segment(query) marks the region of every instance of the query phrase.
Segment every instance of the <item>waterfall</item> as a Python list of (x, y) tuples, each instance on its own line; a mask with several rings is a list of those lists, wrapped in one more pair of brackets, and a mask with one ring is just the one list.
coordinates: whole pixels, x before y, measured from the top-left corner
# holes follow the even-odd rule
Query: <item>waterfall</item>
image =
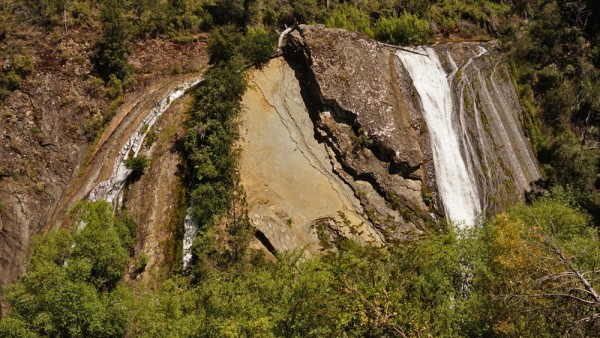
[[(126, 159), (130, 156), (137, 156), (150, 129), (175, 100), (179, 98), (190, 88), (198, 84), (202, 79), (200, 78), (191, 82), (184, 83), (169, 91), (148, 113), (142, 122), (121, 149), (116, 159), (111, 176), (106, 180), (99, 183), (89, 194), (88, 199), (92, 201), (96, 201), (105, 200), (117, 207), (123, 203), (119, 200), (122, 196), (121, 191), (125, 184), (127, 178), (132, 171), (125, 166)], [(191, 247), (194, 238), (197, 232), (197, 224), (188, 209), (184, 222), (183, 255), (183, 266), (186, 267), (191, 258)]]
[(434, 49), (430, 47), (418, 47), (413, 50), (419, 54), (401, 50), (397, 51), (397, 55), (408, 72), (418, 93), (429, 133), (437, 181), (438, 190), (444, 206), (447, 217), (453, 222), (461, 226), (474, 226), (482, 211), (480, 198), (474, 176), (466, 160), (461, 153), (460, 130), (453, 121), (455, 111), (451, 86), (446, 74)]
[(114, 205), (120, 204), (118, 198), (127, 178), (132, 171), (126, 167), (125, 162), (129, 156), (137, 156), (143, 144), (143, 142), (148, 132), (162, 114), (166, 111), (173, 101), (181, 97), (185, 91), (199, 83), (201, 79), (185, 83), (171, 90), (151, 109), (146, 117), (131, 136), (121, 149), (116, 159), (111, 176), (106, 180), (99, 183), (89, 194), (88, 198), (92, 201), (97, 201), (104, 200)]
[(191, 208), (187, 208), (186, 215), (184, 221), (184, 232), (182, 254), (182, 259), (183, 269), (186, 269), (190, 262), (192, 257), (192, 245), (196, 235), (198, 231), (198, 224), (196, 220), (192, 215)]

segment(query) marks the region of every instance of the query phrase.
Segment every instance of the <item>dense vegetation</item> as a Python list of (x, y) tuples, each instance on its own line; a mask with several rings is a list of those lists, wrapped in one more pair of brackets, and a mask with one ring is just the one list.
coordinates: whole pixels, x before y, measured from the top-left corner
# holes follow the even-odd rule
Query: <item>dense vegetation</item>
[(600, 116), (600, 92), (596, 89), (600, 79), (600, 25), (600, 7), (595, 1), (529, 1), (521, 10), (533, 19), (523, 29), (510, 35), (507, 42), (513, 53), (512, 60), (520, 95), (526, 112), (528, 130), (550, 185), (558, 185), (571, 189), (576, 196), (579, 204), (594, 216), (596, 223), (600, 223), (600, 178), (599, 174), (600, 160)]
[[(595, 286), (598, 280), (599, 221), (598, 172), (600, 94), (597, 90), (600, 62), (600, 6), (591, 0), (484, 1), (416, 0), (363, 1), (273, 0), (154, 1), (150, 0), (77, 2), (25, 0), (17, 13), (42, 26), (60, 25), (65, 14), (74, 17), (80, 25), (96, 25), (102, 30), (93, 57), (97, 74), (115, 90), (116, 99), (134, 78), (125, 59), (130, 39), (161, 36), (187, 42), (202, 31), (211, 30), (210, 50), (214, 64), (194, 94), (196, 101), (190, 112), (184, 149), (189, 186), (188, 197), (201, 230), (194, 244), (194, 260), (189, 270), (151, 285), (122, 282), (127, 266), (143, 269), (139, 257), (129, 257), (135, 229), (128, 219), (113, 216), (112, 207), (105, 203), (79, 205), (71, 230), (58, 230), (38, 237), (32, 246), (29, 268), (23, 279), (5, 290), (12, 311), (0, 321), (0, 337), (55, 336), (75, 337), (162, 336), (549, 336), (595, 336), (600, 330), (600, 296)], [(274, 261), (249, 245), (253, 232), (245, 213), (244, 196), (237, 175), (237, 141), (241, 98), (247, 87), (247, 66), (262, 66), (274, 52), (275, 30), (296, 22), (318, 23), (353, 30), (392, 44), (420, 43), (436, 39), (460, 39), (499, 38), (511, 56), (516, 84), (526, 111), (524, 122), (546, 173), (549, 190), (542, 196), (535, 196), (529, 205), (519, 205), (509, 212), (487, 220), (482, 227), (458, 233), (444, 222), (427, 231), (420, 240), (387, 247), (367, 246), (344, 238), (333, 248), (307, 259), (301, 251), (282, 254)], [(25, 75), (31, 68), (25, 60), (1, 71), (0, 88), (10, 91), (16, 87), (4, 78)], [(133, 158), (129, 165), (143, 175), (145, 158)]]
[[(552, 336), (562, 333), (578, 336), (592, 336), (600, 327), (596, 317), (600, 306), (594, 286), (599, 276), (592, 273), (599, 262), (596, 254), (599, 243), (596, 229), (590, 226), (589, 219), (562, 190), (556, 190), (551, 197), (542, 198), (531, 206), (519, 205), (511, 212), (492, 219), (484, 226), (457, 236), (449, 227), (427, 233), (420, 241), (404, 243), (393, 247), (372, 247), (343, 239), (335, 248), (309, 259), (304, 259), (301, 251), (280, 255), (277, 262), (265, 259), (260, 252), (252, 250), (236, 257), (222, 254), (227, 250), (214, 246), (209, 250), (196, 249), (202, 259), (191, 276), (173, 278), (162, 283), (157, 289), (145, 288), (132, 290), (120, 281), (128, 255), (125, 247), (132, 230), (113, 220), (109, 204), (104, 203), (83, 205), (79, 225), (70, 232), (63, 230), (38, 238), (35, 242), (29, 271), (22, 281), (10, 287), (7, 296), (14, 308), (0, 323), (0, 336), (14, 337), (35, 336), (120, 336), (125, 333), (138, 336), (303, 336), (486, 336), (493, 335), (524, 336)], [(202, 246), (210, 246), (218, 240), (214, 230), (206, 230)], [(246, 243), (243, 235), (230, 233), (230, 237)]]

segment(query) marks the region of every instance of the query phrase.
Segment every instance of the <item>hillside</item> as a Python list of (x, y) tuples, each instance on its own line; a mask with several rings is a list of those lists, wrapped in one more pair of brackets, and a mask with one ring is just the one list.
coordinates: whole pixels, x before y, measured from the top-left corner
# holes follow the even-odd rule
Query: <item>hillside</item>
[(600, 202), (599, 93), (595, 90), (600, 74), (600, 5), (588, 0), (484, 1), (335, 1), (305, 0), (73, 1), (6, 0), (0, 6), (0, 89), (2, 142), (0, 149), (0, 336), (350, 336), (594, 336), (598, 331), (597, 257)]

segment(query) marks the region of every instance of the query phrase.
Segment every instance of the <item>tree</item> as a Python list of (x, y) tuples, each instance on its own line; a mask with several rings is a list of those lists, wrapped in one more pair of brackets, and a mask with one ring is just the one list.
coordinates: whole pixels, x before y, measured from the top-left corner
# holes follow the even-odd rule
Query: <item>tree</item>
[(92, 59), (96, 71), (105, 81), (109, 80), (110, 75), (114, 75), (118, 79), (122, 81), (133, 72), (132, 66), (127, 61), (127, 57), (131, 34), (131, 28), (129, 22), (123, 17), (123, 4), (122, 0), (105, 0), (103, 4), (101, 17), (102, 29), (102, 33), (100, 38), (96, 44), (96, 49)]
[(507, 214), (497, 216), (482, 229), (475, 246), (473, 288), (470, 302), (471, 312), (475, 317), (473, 328), (475, 335), (518, 335), (553, 336), (557, 334), (579, 336), (591, 336), (600, 329), (600, 306), (598, 294), (593, 285), (598, 281), (598, 252), (600, 244), (596, 230), (589, 226), (589, 217), (574, 206), (572, 199), (561, 190), (556, 190), (553, 197), (542, 198), (530, 206), (519, 206)]
[(259, 69), (269, 62), (276, 48), (276, 36), (273, 34), (268, 32), (262, 27), (254, 28), (250, 27), (247, 31), (241, 50), (242, 54)]
[(74, 234), (62, 229), (34, 238), (31, 258), (27, 273), (19, 282), (7, 288), (6, 297), (12, 307), (7, 319), (0, 320), (0, 332), (2, 336), (17, 337), (31, 335), (74, 337), (121, 337), (126, 330), (129, 299), (129, 291), (120, 284), (128, 256), (116, 232), (111, 205), (105, 202), (81, 204), (76, 211), (78, 215), (75, 227), (86, 225)]
[(127, 169), (131, 170), (131, 173), (128, 179), (132, 182), (139, 180), (144, 173), (147, 166), (149, 162), (148, 158), (144, 155), (140, 155), (130, 158), (125, 161), (125, 165)]
[(326, 27), (341, 28), (351, 31), (361, 32), (371, 38), (373, 38), (374, 34), (371, 28), (370, 18), (369, 18), (368, 14), (353, 6), (345, 4), (336, 9), (326, 22)]
[(396, 45), (426, 43), (430, 33), (430, 27), (426, 20), (421, 20), (415, 15), (404, 12), (399, 16), (393, 16), (389, 18), (382, 17), (376, 21), (374, 28), (376, 38), (381, 41)]

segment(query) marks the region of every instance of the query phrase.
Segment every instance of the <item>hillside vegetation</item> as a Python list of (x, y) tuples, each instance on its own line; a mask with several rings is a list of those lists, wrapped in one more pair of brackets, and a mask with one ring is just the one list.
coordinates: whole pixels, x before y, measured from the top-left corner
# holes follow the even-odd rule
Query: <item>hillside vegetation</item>
[[(73, 226), (40, 235), (33, 241), (27, 275), (4, 290), (11, 310), (0, 319), (0, 337), (62, 336), (67, 337), (140, 337), (334, 336), (522, 336), (526, 337), (595, 336), (600, 330), (600, 292), (597, 288), (600, 214), (599, 141), (600, 94), (597, 90), (600, 62), (600, 5), (591, 0), (484, 1), (416, 0), (345, 1), (323, 0), (193, 0), (9, 1), (3, 1), (0, 40), (4, 62), (0, 76), (0, 98), (18, 88), (19, 80), (37, 67), (27, 60), (27, 50), (7, 47), (26, 27), (60, 34), (74, 25), (100, 31), (90, 56), (96, 75), (118, 98), (137, 81), (126, 59), (130, 43), (142, 37), (161, 36), (181, 42), (196, 39), (200, 33), (210, 31), (209, 47), (214, 64), (194, 94), (196, 102), (188, 114), (184, 169), (189, 185), (187, 196), (201, 229), (194, 243), (192, 267), (185, 271), (173, 271), (170, 278), (144, 284), (123, 280), (128, 260), (140, 274), (145, 264), (130, 255), (136, 225), (121, 214), (114, 215), (108, 203), (81, 203), (73, 210)], [(392, 44), (413, 44), (444, 40), (500, 39), (511, 60), (515, 82), (525, 110), (524, 123), (545, 173), (544, 191), (508, 212), (486, 220), (484, 226), (459, 233), (443, 221), (427, 230), (420, 240), (376, 248), (343, 238), (331, 243), (332, 248), (306, 259), (302, 251), (284, 253), (272, 260), (250, 245), (253, 232), (245, 213), (245, 199), (237, 171), (240, 101), (247, 87), (247, 66), (262, 67), (275, 51), (277, 31), (295, 23), (317, 23), (353, 30)]]

